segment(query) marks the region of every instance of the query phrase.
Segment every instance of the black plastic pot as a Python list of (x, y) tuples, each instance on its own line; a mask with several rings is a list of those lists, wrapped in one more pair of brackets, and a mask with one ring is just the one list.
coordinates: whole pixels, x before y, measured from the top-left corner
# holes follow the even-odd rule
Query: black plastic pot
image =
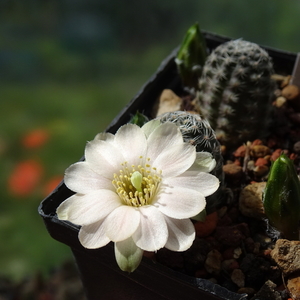
[[(246, 294), (242, 295), (231, 292), (226, 289), (207, 280), (186, 276), (143, 257), (142, 263), (134, 273), (128, 274), (121, 271), (115, 261), (112, 243), (98, 250), (85, 249), (78, 241), (78, 235), (79, 227), (65, 221), (60, 221), (57, 217), (55, 212), (60, 203), (73, 194), (62, 182), (39, 206), (39, 213), (43, 219), (50, 235), (56, 240), (69, 246), (74, 254), (82, 279), (88, 300), (114, 299), (123, 300), (161, 300), (165, 299), (180, 300), (184, 299), (231, 300), (238, 300), (247, 299)], [(182, 88), (174, 60), (177, 49), (175, 49), (167, 59), (163, 61), (158, 70), (142, 88), (136, 96), (120, 113), (112, 122), (106, 130), (114, 134), (120, 126), (126, 123), (137, 110), (149, 113), (154, 102), (163, 89), (170, 88), (176, 93), (180, 93)], [(275, 72), (281, 74), (291, 74), (296, 60), (296, 54), (264, 47), (273, 59)], [(204, 32), (208, 48), (212, 49), (230, 39), (214, 34)]]

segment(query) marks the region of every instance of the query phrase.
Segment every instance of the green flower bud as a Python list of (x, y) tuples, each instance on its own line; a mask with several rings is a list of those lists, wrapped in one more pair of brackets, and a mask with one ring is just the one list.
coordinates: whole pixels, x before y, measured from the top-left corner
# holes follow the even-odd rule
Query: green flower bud
[(134, 271), (139, 265), (142, 259), (144, 251), (138, 247), (136, 245), (131, 236), (128, 239), (123, 241), (117, 242), (115, 242), (114, 246), (115, 252), (115, 256), (117, 263), (121, 270), (130, 273)]
[(197, 89), (198, 85), (198, 79), (200, 78), (202, 71), (202, 67), (204, 64), (207, 55), (206, 50), (206, 45), (205, 40), (202, 35), (197, 23), (190, 27), (187, 32), (182, 43), (176, 58), (175, 61), (177, 65), (178, 71), (184, 86)]
[(264, 193), (263, 199), (263, 203), (266, 215), (269, 220), (271, 226), (272, 226), (282, 233), (285, 238), (293, 240), (299, 240), (299, 229), (298, 229), (300, 217), (300, 183), (292, 160), (289, 159), (285, 154), (281, 154), (279, 158), (273, 163)]

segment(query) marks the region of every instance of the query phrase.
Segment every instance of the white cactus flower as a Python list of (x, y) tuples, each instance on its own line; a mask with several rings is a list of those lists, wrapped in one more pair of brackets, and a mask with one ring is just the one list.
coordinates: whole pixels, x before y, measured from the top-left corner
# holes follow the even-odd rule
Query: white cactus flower
[(169, 122), (161, 124), (158, 120), (148, 122), (141, 128), (136, 125), (128, 124), (121, 127), (116, 134), (104, 133), (97, 135), (93, 141), (87, 143), (85, 150), (85, 161), (75, 163), (66, 170), (64, 181), (67, 187), (76, 193), (61, 203), (57, 210), (59, 220), (66, 220), (81, 226), (79, 233), (79, 241), (85, 247), (91, 249), (103, 247), (111, 241), (115, 243), (115, 254), (117, 262), (122, 270), (132, 272), (139, 265), (144, 251), (156, 251), (163, 247), (176, 251), (183, 251), (188, 249), (192, 244), (195, 237), (195, 230), (190, 218), (198, 214), (204, 209), (206, 204), (205, 197), (215, 192), (219, 186), (219, 182), (216, 177), (208, 173), (215, 165), (215, 161), (208, 152), (197, 156), (195, 147), (183, 141), (179, 128), (174, 124)]

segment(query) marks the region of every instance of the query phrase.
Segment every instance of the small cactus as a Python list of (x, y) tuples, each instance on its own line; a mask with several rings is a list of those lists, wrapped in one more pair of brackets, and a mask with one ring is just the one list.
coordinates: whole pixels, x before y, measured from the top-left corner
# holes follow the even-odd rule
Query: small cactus
[(145, 115), (141, 113), (138, 110), (131, 118), (129, 122), (129, 123), (134, 124), (135, 124), (141, 127), (150, 120), (149, 119), (146, 115)]
[(178, 72), (181, 78), (182, 83), (185, 87), (197, 89), (198, 83), (198, 78), (200, 77), (205, 60), (207, 56), (206, 49), (206, 45), (205, 40), (200, 31), (198, 24), (196, 23), (187, 30), (186, 34), (176, 57), (175, 62), (177, 65)]
[(296, 172), (294, 164), (292, 160), (288, 158), (285, 154), (281, 154), (277, 160), (273, 163), (264, 193), (263, 198), (263, 202), (265, 213), (271, 226), (280, 231), (284, 238), (295, 240), (299, 240), (300, 203), (300, 184), (298, 176)]
[(215, 209), (219, 205), (222, 200), (222, 196), (221, 196), (223, 187), (222, 185), (224, 180), (223, 169), (223, 159), (221, 154), (220, 145), (216, 138), (215, 134), (208, 121), (200, 117), (200, 115), (183, 111), (178, 111), (174, 112), (171, 112), (160, 115), (157, 119), (159, 119), (162, 123), (167, 122), (172, 122), (176, 124), (179, 128), (182, 134), (184, 141), (190, 143), (196, 147), (196, 151), (199, 152), (205, 151), (211, 153), (216, 161), (216, 166), (210, 173), (216, 176), (220, 181), (220, 186), (218, 190), (212, 195), (206, 198), (207, 202), (206, 211), (209, 213)]
[(219, 45), (207, 58), (199, 82), (198, 106), (203, 116), (207, 118), (211, 126), (215, 130), (217, 138), (223, 143), (230, 148), (257, 138), (262, 138), (267, 128), (271, 110), (271, 100), (274, 95), (275, 84), (271, 78), (273, 71), (273, 67), (271, 59), (266, 51), (256, 44), (239, 39)]

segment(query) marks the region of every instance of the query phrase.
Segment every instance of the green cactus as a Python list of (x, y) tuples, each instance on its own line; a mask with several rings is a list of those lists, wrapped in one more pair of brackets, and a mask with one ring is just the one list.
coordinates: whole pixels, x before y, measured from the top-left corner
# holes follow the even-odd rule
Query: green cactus
[(299, 240), (300, 203), (300, 184), (293, 161), (288, 158), (285, 154), (281, 154), (277, 160), (273, 163), (264, 193), (263, 198), (263, 202), (265, 213), (269, 221), (270, 225), (274, 227), (282, 233), (285, 238), (290, 239)]
[(198, 83), (198, 78), (200, 77), (205, 60), (207, 56), (205, 39), (203, 37), (199, 28), (198, 24), (196, 23), (188, 29), (179, 50), (177, 55), (175, 61), (177, 65), (178, 72), (181, 78), (182, 82), (185, 87), (197, 89)]
[(233, 147), (254, 139), (263, 137), (268, 126), (269, 118), (271, 110), (271, 102), (275, 89), (275, 84), (271, 77), (273, 73), (273, 67), (271, 59), (266, 51), (256, 44), (239, 39), (219, 45), (207, 58), (199, 82), (198, 106), (203, 116), (207, 118), (215, 132), (218, 139), (229, 148)]
[(220, 186), (218, 190), (212, 195), (207, 197), (207, 204), (206, 209), (207, 213), (212, 212), (217, 207), (218, 207), (222, 200), (222, 195), (224, 178), (223, 169), (223, 160), (220, 148), (220, 144), (216, 138), (215, 134), (208, 121), (200, 117), (200, 115), (183, 111), (176, 111), (163, 114), (158, 117), (162, 123), (167, 122), (172, 122), (176, 124), (179, 128), (183, 136), (184, 141), (190, 143), (196, 147), (196, 151), (199, 152), (205, 151), (211, 153), (216, 161), (216, 166), (210, 173), (214, 175), (218, 178), (220, 182)]
[(134, 114), (136, 115), (133, 115), (129, 121), (129, 123), (138, 125), (138, 126), (142, 127), (143, 125), (149, 121), (149, 118), (145, 115), (141, 113), (138, 111)]

